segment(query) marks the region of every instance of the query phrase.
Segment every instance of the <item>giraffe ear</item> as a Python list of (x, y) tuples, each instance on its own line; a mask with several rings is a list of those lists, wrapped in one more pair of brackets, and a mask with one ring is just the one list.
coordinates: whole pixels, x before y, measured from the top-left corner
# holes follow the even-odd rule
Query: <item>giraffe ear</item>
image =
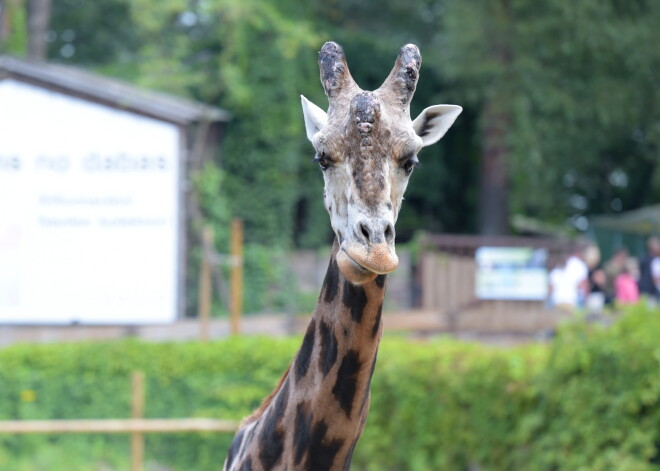
[(424, 147), (434, 144), (444, 135), (451, 126), (462, 111), (462, 107), (455, 105), (435, 105), (425, 109), (413, 122), (413, 127), (417, 135), (421, 137), (423, 142)]
[(327, 113), (320, 108), (301, 95), (301, 99), (305, 126), (308, 139), (313, 142), (313, 137), (325, 124), (327, 120)]

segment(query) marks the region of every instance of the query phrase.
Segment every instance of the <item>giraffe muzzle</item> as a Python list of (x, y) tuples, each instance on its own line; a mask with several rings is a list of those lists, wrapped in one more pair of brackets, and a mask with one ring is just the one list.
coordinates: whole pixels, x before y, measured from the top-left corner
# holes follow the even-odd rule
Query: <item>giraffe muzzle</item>
[(356, 283), (361, 283), (369, 280), (380, 274), (387, 274), (393, 271), (398, 267), (399, 261), (394, 248), (394, 244), (389, 244), (385, 242), (376, 244), (362, 244), (345, 240), (341, 245), (337, 258), (337, 262), (342, 273), (350, 280)]

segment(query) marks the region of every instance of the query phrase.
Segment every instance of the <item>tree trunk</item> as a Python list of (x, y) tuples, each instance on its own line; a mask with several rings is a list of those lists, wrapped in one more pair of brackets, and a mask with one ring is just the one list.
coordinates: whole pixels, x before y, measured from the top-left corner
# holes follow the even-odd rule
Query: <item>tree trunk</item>
[(8, 38), (9, 34), (9, 27), (8, 2), (7, 0), (0, 0), (0, 51), (4, 50), (3, 49), (3, 45), (4, 41)]
[(492, 14), (494, 31), (498, 31), (491, 41), (493, 58), (499, 63), (501, 78), (494, 83), (495, 91), (485, 102), (481, 117), (482, 133), (482, 151), (479, 200), (480, 205), (479, 218), (479, 228), (481, 233), (487, 235), (507, 235), (509, 231), (509, 177), (508, 173), (510, 149), (507, 139), (512, 121), (509, 113), (510, 105), (507, 97), (511, 95), (507, 78), (512, 63), (511, 30), (511, 17), (509, 0), (502, 0), (491, 4), (494, 9)]
[(46, 39), (47, 32), (50, 26), (51, 10), (51, 0), (28, 0), (28, 57), (39, 60), (45, 60), (47, 57), (48, 45)]
[(489, 235), (505, 235), (509, 233), (509, 186), (508, 169), (509, 149), (506, 140), (510, 120), (505, 110), (497, 108), (496, 100), (492, 99), (485, 105), (482, 117), (483, 132), (479, 203), (480, 209), (479, 229), (482, 234)]

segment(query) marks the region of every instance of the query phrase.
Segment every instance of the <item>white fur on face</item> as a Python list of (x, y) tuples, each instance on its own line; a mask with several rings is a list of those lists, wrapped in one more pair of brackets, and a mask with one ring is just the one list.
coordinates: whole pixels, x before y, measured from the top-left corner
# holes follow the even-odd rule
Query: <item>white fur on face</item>
[(340, 243), (343, 241), (345, 236), (348, 232), (352, 214), (349, 215), (349, 201), (355, 200), (355, 186), (352, 180), (350, 167), (344, 162), (333, 165), (323, 171), (324, 185), (325, 206), (330, 216), (331, 221), (331, 225)]
[(394, 228), (412, 168), (417, 164), (417, 154), (422, 147), (435, 143), (446, 132), (462, 109), (453, 105), (438, 105), (426, 108), (414, 122), (410, 118), (410, 102), (416, 86), (421, 64), (421, 56), (417, 47), (411, 43), (400, 48), (394, 67), (381, 87), (372, 92), (362, 90), (351, 77), (343, 50), (337, 43), (329, 42), (324, 44), (319, 54), (321, 82), (329, 102), (328, 112), (301, 97), (306, 132), (317, 153), (316, 159), (324, 171), (324, 202), (330, 216), (333, 229), (340, 243), (337, 260), (340, 270), (350, 281), (359, 284), (394, 270), (399, 264), (394, 245)]
[[(357, 170), (354, 160), (359, 157), (349, 157), (344, 153), (337, 159), (338, 152), (334, 151), (331, 164), (323, 171), (324, 183), (324, 200), (325, 206), (330, 216), (332, 227), (340, 243), (347, 237), (351, 238), (362, 220), (374, 219), (386, 222), (394, 226), (399, 213), (410, 176), (402, 166), (402, 154), (395, 149), (403, 148), (405, 154), (415, 155), (421, 148), (420, 139), (413, 133), (411, 127), (411, 133), (399, 133), (408, 138), (405, 143), (393, 146), (392, 152), (377, 164), (367, 165), (371, 171), (376, 171), (382, 176), (383, 188), (375, 202), (373, 197), (366, 201), (362, 198), (358, 189), (354, 175)], [(318, 145), (317, 150), (320, 154), (331, 155), (325, 139), (321, 138), (316, 140)]]

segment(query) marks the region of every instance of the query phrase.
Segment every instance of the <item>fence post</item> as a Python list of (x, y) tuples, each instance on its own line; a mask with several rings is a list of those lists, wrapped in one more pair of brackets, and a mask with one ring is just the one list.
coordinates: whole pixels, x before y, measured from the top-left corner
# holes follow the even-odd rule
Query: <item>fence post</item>
[(231, 303), (230, 307), (231, 327), (231, 333), (235, 335), (240, 333), (240, 321), (242, 310), (243, 286), (243, 221), (239, 219), (233, 219), (231, 225)]
[[(132, 419), (139, 419), (144, 417), (145, 396), (144, 393), (144, 373), (140, 371), (135, 371), (132, 375), (131, 395), (132, 399)], [(142, 471), (144, 458), (144, 436), (142, 432), (132, 432), (131, 437), (131, 471)]]
[(198, 319), (200, 323), (200, 341), (204, 342), (209, 340), (210, 317), (211, 315), (212, 299), (211, 266), (212, 262), (210, 258), (214, 252), (213, 250), (214, 244), (214, 232), (212, 226), (204, 226), (202, 234), (202, 254), (200, 270), (198, 310)]

